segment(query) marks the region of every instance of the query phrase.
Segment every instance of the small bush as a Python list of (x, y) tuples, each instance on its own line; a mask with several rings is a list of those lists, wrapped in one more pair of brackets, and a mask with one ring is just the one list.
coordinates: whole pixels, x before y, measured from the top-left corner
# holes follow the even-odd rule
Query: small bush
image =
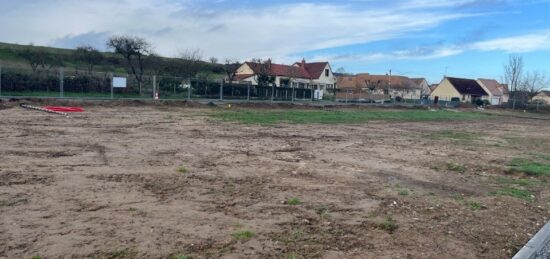
[(408, 196), (409, 195), (409, 191), (407, 190), (401, 190), (397, 193), (401, 196)]

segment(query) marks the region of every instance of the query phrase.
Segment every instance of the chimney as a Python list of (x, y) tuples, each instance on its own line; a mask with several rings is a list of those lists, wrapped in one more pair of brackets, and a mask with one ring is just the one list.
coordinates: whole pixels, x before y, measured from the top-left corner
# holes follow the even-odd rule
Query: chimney
[(305, 67), (306, 62), (304, 57), (301, 62), (301, 66), (304, 67)]

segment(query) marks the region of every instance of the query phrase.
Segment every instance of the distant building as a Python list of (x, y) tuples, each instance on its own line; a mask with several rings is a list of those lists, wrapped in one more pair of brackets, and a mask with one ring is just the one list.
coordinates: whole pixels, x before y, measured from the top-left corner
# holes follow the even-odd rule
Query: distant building
[(429, 85), (428, 81), (424, 78), (412, 78), (411, 80), (417, 84), (421, 89), (421, 96), (424, 97), (428, 97), (431, 93), (430, 85)]
[(336, 95), (336, 99), (341, 100), (372, 101), (382, 101), (394, 98), (413, 99), (420, 99), (422, 95), (422, 87), (417, 84), (408, 77), (400, 76), (378, 75), (373, 75), (364, 73), (351, 76), (343, 76), (339, 77), (337, 83), (339, 90)]
[(272, 77), (273, 85), (277, 87), (284, 87), (305, 88), (317, 90), (322, 90), (328, 93), (334, 92), (337, 86), (336, 79), (328, 62), (320, 62), (308, 63), (304, 60), (297, 62), (292, 65), (275, 64), (269, 60), (264, 63), (246, 62), (237, 69), (232, 82), (249, 82), (253, 85), (258, 85), (261, 76), (267, 76)]
[(489, 101), (491, 105), (500, 105), (508, 102), (509, 98), (509, 92), (506, 85), (501, 84), (495, 80), (491, 79), (478, 79), (477, 81), (489, 95), (488, 97), (488, 101)]
[(445, 77), (437, 87), (431, 92), (430, 98), (434, 100), (451, 101), (473, 103), (478, 100), (489, 100), (489, 95), (483, 88), (478, 81), (471, 79), (456, 78), (450, 77)]
[(533, 97), (532, 101), (535, 102), (541, 102), (545, 104), (550, 104), (550, 91), (541, 91), (541, 92), (534, 97)]

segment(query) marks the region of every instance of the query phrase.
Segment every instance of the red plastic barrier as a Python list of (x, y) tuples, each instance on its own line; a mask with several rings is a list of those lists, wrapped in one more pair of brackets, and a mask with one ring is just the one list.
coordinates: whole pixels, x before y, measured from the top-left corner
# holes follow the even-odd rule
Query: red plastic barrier
[(43, 108), (51, 111), (64, 112), (84, 112), (84, 109), (81, 107), (64, 107), (48, 106), (44, 106), (46, 107), (41, 107)]

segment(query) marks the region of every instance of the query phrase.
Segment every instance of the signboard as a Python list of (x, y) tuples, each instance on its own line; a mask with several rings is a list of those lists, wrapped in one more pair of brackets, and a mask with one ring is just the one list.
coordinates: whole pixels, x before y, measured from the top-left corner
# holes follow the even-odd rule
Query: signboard
[(124, 77), (113, 77), (113, 87), (116, 88), (126, 88), (127, 84), (127, 79)]

